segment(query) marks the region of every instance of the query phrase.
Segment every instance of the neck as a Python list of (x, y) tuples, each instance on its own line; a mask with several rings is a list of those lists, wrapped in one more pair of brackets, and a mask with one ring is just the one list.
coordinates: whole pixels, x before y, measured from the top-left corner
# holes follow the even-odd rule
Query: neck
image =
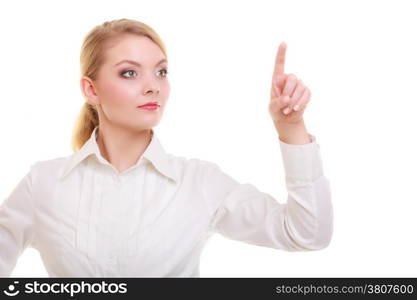
[(153, 129), (146, 129), (138, 131), (131, 130), (124, 128), (112, 126), (107, 126), (103, 124), (100, 124), (97, 137), (97, 144), (103, 157), (121, 173), (123, 171), (136, 164), (147, 148), (151, 140), (153, 133)]

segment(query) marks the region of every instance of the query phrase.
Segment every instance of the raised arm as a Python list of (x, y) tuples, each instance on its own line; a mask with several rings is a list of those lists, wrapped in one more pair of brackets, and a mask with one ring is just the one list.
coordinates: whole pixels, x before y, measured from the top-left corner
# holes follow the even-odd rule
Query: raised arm
[(279, 136), (279, 140), (285, 171), (288, 196), (286, 202), (280, 203), (269, 194), (259, 191), (254, 185), (247, 183), (241, 184), (226, 174), (216, 165), (207, 173), (205, 184), (206, 193), (208, 202), (216, 207), (211, 223), (210, 230), (221, 234), (232, 239), (239, 240), (258, 245), (291, 251), (298, 251), (317, 250), (326, 247), (330, 242), (333, 230), (333, 212), (329, 182), (324, 175), (319, 149), (316, 138), (308, 133), (303, 120), (303, 113), (310, 99), (311, 92), (294, 74), (284, 74), (286, 43), (281, 43), (276, 56), (274, 69), (272, 78), (271, 97), (269, 104), (269, 111)]

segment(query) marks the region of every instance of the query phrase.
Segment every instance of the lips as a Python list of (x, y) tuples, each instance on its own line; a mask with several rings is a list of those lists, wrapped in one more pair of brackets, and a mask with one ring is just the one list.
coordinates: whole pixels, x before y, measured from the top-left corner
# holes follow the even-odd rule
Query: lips
[(161, 106), (157, 103), (159, 102), (149, 102), (143, 105), (137, 107), (154, 107)]

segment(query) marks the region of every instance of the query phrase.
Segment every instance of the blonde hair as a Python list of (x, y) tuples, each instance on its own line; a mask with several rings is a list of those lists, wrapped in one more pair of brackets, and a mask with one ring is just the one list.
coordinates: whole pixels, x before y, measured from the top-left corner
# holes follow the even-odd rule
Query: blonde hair
[[(98, 70), (103, 63), (106, 49), (111, 43), (115, 42), (125, 34), (128, 33), (150, 38), (161, 50), (167, 59), (167, 52), (164, 44), (159, 36), (153, 28), (139, 21), (124, 18), (111, 21), (107, 21), (102, 24), (95, 27), (85, 36), (81, 49), (80, 58), (80, 69), (81, 77), (86, 76), (93, 80), (97, 79)], [(97, 108), (86, 100), (81, 109), (74, 126), (71, 145), (73, 151), (78, 151), (90, 137), (94, 129), (99, 123)]]

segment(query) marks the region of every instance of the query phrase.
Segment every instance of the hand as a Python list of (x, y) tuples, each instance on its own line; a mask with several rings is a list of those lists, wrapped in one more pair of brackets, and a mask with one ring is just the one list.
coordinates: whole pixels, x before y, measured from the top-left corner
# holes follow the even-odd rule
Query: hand
[(284, 74), (286, 46), (285, 42), (282, 42), (279, 47), (276, 57), (274, 70), (272, 79), (271, 96), (271, 100), (269, 104), (269, 112), (275, 124), (297, 124), (303, 120), (303, 114), (311, 96), (311, 91), (293, 74)]

